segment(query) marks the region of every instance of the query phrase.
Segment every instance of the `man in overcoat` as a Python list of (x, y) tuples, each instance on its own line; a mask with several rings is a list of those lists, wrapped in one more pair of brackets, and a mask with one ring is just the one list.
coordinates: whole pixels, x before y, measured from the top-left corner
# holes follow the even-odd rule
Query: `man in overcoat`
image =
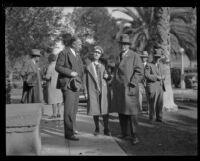
[(64, 36), (63, 34), (63, 42), (65, 46), (65, 48), (59, 53), (56, 64), (55, 69), (59, 74), (57, 84), (57, 88), (62, 90), (64, 101), (64, 134), (65, 138), (70, 140), (77, 141), (80, 139), (76, 136), (75, 137), (76, 132), (75, 131), (76, 115), (78, 107), (79, 97), (79, 90), (76, 90), (72, 88), (71, 89), (69, 84), (74, 77), (76, 81), (77, 80), (83, 80), (83, 65), (79, 52), (81, 50), (82, 44), (79, 38), (75, 37), (73, 37), (69, 34), (65, 34)]
[(141, 80), (144, 72), (141, 60), (139, 54), (129, 49), (129, 48), (131, 44), (128, 35), (125, 34), (120, 37), (120, 41), (119, 42), (121, 51), (120, 56), (120, 58), (115, 68), (114, 75), (111, 86), (111, 112), (118, 112), (122, 136), (121, 134), (120, 138), (124, 138), (131, 137), (131, 140), (132, 144), (136, 144), (140, 141), (139, 140), (136, 133), (137, 117), (139, 110), (139, 89), (138, 84)]
[(38, 66), (39, 59), (41, 55), (40, 52), (41, 51), (37, 49), (33, 49), (32, 48), (30, 56), (32, 58), (30, 59), (26, 62), (25, 62), (23, 66), (20, 74), (21, 74), (23, 81), (23, 91), (22, 96), (21, 103), (41, 103), (44, 101), (43, 98), (42, 86), (41, 82), (41, 78)]
[(163, 121), (162, 118), (163, 100), (163, 92), (165, 91), (165, 87), (164, 80), (165, 78), (161, 71), (162, 71), (162, 65), (159, 61), (162, 55), (161, 54), (160, 50), (156, 49), (155, 49), (153, 57), (153, 61), (145, 66), (145, 73), (147, 90), (149, 97), (149, 107), (150, 105), (149, 111), (149, 115), (150, 123), (153, 124), (154, 115), (156, 114), (156, 120), (157, 122), (161, 122)]
[[(141, 113), (145, 112), (143, 108), (143, 97), (144, 93), (146, 96), (147, 108), (146, 110), (148, 114), (149, 106), (149, 101), (148, 92), (146, 90), (146, 80), (145, 75), (139, 84), (139, 97), (140, 107), (140, 111)], [(149, 56), (148, 55), (147, 51), (143, 51), (140, 55), (144, 69), (145, 69), (146, 64), (147, 66)]]
[(94, 52), (92, 54), (92, 59), (91, 63), (88, 64), (86, 68), (86, 85), (88, 96), (87, 113), (88, 115), (92, 115), (94, 120), (95, 126), (95, 130), (94, 135), (98, 135), (100, 133), (99, 122), (99, 116), (103, 116), (104, 128), (104, 135), (111, 135), (108, 125), (109, 115), (108, 116), (109, 111), (109, 107), (108, 90), (108, 86), (106, 81), (109, 79), (109, 75), (108, 75), (104, 65), (99, 61), (100, 58), (103, 53), (103, 49), (99, 46), (95, 46), (94, 48)]

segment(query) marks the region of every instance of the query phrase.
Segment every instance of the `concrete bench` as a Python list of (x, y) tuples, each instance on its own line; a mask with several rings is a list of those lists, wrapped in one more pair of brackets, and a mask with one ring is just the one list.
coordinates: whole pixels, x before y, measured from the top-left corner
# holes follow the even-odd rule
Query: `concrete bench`
[(39, 155), (41, 150), (41, 142), (40, 129), (41, 111), (42, 105), (40, 104), (6, 104), (6, 155)]

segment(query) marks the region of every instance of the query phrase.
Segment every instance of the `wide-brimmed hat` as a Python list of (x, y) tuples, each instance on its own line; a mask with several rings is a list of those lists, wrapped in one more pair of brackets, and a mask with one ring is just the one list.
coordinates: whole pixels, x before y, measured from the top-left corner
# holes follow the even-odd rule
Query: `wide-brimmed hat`
[(74, 77), (76, 78), (71, 78), (68, 84), (68, 88), (75, 92), (81, 91), (80, 90), (82, 87), (82, 83), (80, 82), (82, 82), (80, 78), (81, 77)]
[(150, 57), (148, 55), (148, 52), (147, 51), (143, 51), (140, 56), (141, 57), (146, 58)]
[(33, 49), (31, 50), (31, 54), (32, 56), (36, 56), (40, 57), (41, 56), (40, 52), (41, 51), (37, 49)]
[(125, 34), (122, 34), (119, 39), (119, 43), (124, 44), (126, 44), (131, 45), (131, 44), (130, 40), (129, 35)]
[(101, 54), (105, 53), (104, 52), (104, 51), (101, 46), (95, 46), (94, 49), (94, 51), (99, 52)]

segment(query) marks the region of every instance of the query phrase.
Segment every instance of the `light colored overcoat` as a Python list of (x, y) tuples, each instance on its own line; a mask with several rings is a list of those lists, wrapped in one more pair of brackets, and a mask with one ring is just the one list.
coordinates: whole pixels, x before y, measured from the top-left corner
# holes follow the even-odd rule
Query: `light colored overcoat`
[(130, 115), (136, 115), (138, 114), (139, 106), (139, 89), (138, 84), (141, 80), (142, 79), (144, 74), (144, 70), (143, 65), (139, 56), (135, 51), (129, 50), (126, 54), (123, 59), (116, 64), (114, 72), (114, 77), (111, 84), (111, 107), (110, 112), (116, 112), (121, 114)]
[[(86, 85), (88, 96), (88, 103), (87, 114), (90, 115), (100, 115), (107, 114), (109, 111), (109, 105), (108, 92), (108, 88), (106, 80), (103, 77), (104, 73), (106, 73), (106, 71), (104, 66), (102, 63), (100, 68), (101, 72), (102, 88), (100, 88), (97, 76), (95, 72), (96, 71), (93, 63), (92, 62), (88, 64), (86, 68)], [(99, 100), (99, 95), (101, 92), (101, 100)]]
[(49, 104), (54, 104), (61, 103), (63, 102), (63, 98), (61, 90), (56, 88), (58, 75), (58, 72), (56, 71), (55, 70), (56, 61), (52, 62), (51, 62), (48, 67), (46, 75), (47, 83), (47, 99), (48, 97), (47, 102)]

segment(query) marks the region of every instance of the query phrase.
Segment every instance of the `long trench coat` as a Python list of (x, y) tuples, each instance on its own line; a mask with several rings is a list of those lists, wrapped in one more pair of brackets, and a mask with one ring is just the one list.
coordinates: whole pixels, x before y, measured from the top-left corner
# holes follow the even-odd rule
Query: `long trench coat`
[[(87, 114), (90, 115), (101, 115), (108, 114), (109, 110), (108, 88), (106, 80), (103, 77), (104, 73), (106, 73), (106, 71), (104, 66), (102, 63), (100, 68), (101, 70), (101, 77), (102, 83), (102, 87), (101, 89), (98, 83), (98, 79), (95, 72), (95, 68), (93, 64), (94, 63), (91, 63), (87, 65), (86, 70), (86, 87), (88, 95), (88, 103)], [(101, 92), (101, 100), (99, 100), (99, 95)]]
[[(23, 79), (23, 91), (22, 96), (21, 103), (42, 103), (43, 101), (43, 94), (42, 90), (41, 81), (39, 70), (37, 64), (34, 64), (32, 60), (31, 59), (27, 61), (22, 68), (21, 73), (21, 75)], [(31, 74), (35, 74), (36, 76), (36, 83), (34, 83), (34, 86), (28, 86), (27, 81), (27, 77)]]
[(129, 50), (121, 61), (119, 60), (115, 67), (114, 72), (114, 77), (111, 84), (111, 107), (110, 112), (116, 112), (120, 114), (131, 115), (137, 115), (139, 110), (139, 88), (138, 83), (140, 82), (144, 75), (144, 70), (143, 65), (139, 56), (135, 51)]

